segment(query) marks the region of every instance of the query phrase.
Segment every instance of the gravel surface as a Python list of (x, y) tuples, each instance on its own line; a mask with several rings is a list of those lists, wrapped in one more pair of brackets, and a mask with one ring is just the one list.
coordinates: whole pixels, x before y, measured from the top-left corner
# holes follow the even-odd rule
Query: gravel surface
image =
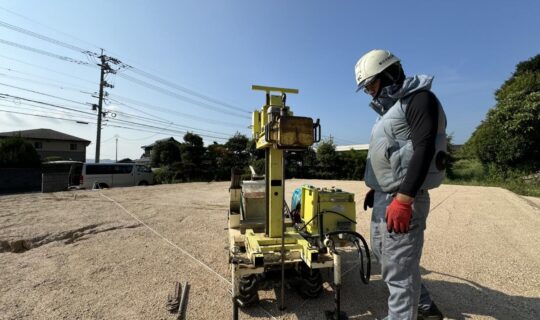
[[(98, 191), (80, 191), (45, 194), (26, 194), (0, 197), (0, 319), (176, 319), (165, 308), (167, 295), (173, 292), (175, 281), (187, 281), (191, 284), (187, 304), (187, 319), (229, 319), (231, 315), (230, 278), (227, 249), (228, 182), (121, 188)], [(500, 188), (443, 185), (431, 193), (432, 202), (421, 265), (424, 281), (441, 310), (449, 319), (540, 319), (540, 258), (538, 242), (540, 226), (540, 199), (519, 196)], [(348, 313), (350, 319), (380, 319), (386, 315), (387, 290), (376, 267), (370, 286), (362, 285), (352, 253), (345, 256), (342, 298), (342, 309)], [(241, 312), (240, 319), (324, 319), (323, 310), (333, 309), (333, 291), (325, 282), (325, 292), (316, 300), (304, 300), (291, 290), (286, 291), (286, 311), (279, 311), (279, 289), (260, 291), (261, 303)], [(321, 187), (335, 186), (356, 193), (358, 232), (369, 238), (369, 213), (362, 210), (363, 196), (367, 190), (363, 182), (352, 181), (289, 180), (286, 184), (288, 203), (293, 189), (305, 183)], [(332, 276), (325, 271), (323, 277), (330, 282)]]

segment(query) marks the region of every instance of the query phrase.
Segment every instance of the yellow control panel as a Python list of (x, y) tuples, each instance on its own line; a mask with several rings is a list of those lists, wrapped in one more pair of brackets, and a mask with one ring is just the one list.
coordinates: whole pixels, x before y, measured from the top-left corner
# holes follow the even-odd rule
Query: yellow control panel
[(334, 188), (316, 188), (312, 186), (304, 185), (302, 189), (300, 216), (306, 225), (306, 231), (311, 234), (315, 234), (319, 233), (319, 225), (320, 221), (318, 215), (322, 215), (323, 233), (334, 231), (354, 231), (356, 218), (354, 194)]

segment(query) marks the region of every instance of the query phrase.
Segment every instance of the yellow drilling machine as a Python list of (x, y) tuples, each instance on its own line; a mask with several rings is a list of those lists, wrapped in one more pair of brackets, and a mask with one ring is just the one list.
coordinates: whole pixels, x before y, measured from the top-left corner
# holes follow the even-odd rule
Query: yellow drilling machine
[(298, 90), (254, 85), (251, 89), (266, 92), (266, 102), (261, 109), (253, 112), (252, 121), (252, 132), (256, 142), (256, 148), (265, 150), (265, 173), (258, 175), (252, 170), (251, 180), (242, 180), (242, 172), (233, 169), (230, 190), (230, 207), (228, 215), (229, 245), (229, 260), (232, 271), (232, 285), (233, 319), (238, 319), (239, 307), (248, 307), (258, 302), (258, 290), (271, 287), (280, 287), (280, 310), (285, 309), (285, 284), (298, 290), (301, 296), (308, 299), (316, 298), (323, 292), (323, 280), (320, 269), (333, 268), (334, 278), (333, 282), (335, 309), (324, 312), (327, 319), (346, 319), (346, 314), (340, 310), (341, 258), (337, 248), (349, 245), (356, 247), (360, 261), (360, 275), (363, 282), (367, 284), (369, 280), (370, 266), (369, 249), (363, 237), (355, 231), (356, 217), (354, 195), (336, 188), (322, 189), (306, 184), (294, 191), (290, 208), (284, 200), (285, 186), (284, 153), (288, 150), (304, 150), (320, 140), (321, 132), (319, 121), (306, 117), (294, 116), (286, 102), (287, 94), (297, 94)]

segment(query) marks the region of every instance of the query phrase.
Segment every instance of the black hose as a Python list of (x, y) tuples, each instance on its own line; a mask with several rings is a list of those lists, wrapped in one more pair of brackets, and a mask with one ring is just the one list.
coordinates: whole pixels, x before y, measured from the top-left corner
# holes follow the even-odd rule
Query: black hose
[[(361, 264), (360, 267), (360, 277), (363, 283), (368, 284), (370, 279), (371, 271), (371, 260), (368, 246), (366, 241), (363, 236), (358, 233), (354, 231), (333, 231), (325, 234), (327, 237), (335, 235), (344, 234), (348, 234), (354, 236), (357, 240), (353, 242), (357, 248), (359, 255)], [(358, 240), (361, 241), (367, 258), (366, 269), (364, 269), (363, 257), (363, 253)]]
[(315, 215), (309, 220), (299, 229), (298, 230), (300, 231), (306, 228), (308, 224), (310, 224), (314, 219), (319, 217), (319, 215), (322, 215), (327, 213), (331, 213), (336, 214), (346, 219), (355, 224), (357, 223), (357, 222), (353, 220), (338, 212), (333, 211), (329, 210), (322, 210), (324, 211), (320, 212)]

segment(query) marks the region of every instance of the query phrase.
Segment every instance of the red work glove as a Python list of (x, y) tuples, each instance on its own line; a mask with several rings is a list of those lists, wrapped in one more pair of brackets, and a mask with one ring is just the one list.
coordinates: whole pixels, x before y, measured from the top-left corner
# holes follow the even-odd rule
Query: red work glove
[(402, 202), (394, 198), (391, 203), (387, 208), (385, 217), (386, 219), (388, 232), (402, 233), (406, 233), (409, 231), (409, 227), (412, 216), (412, 203)]

